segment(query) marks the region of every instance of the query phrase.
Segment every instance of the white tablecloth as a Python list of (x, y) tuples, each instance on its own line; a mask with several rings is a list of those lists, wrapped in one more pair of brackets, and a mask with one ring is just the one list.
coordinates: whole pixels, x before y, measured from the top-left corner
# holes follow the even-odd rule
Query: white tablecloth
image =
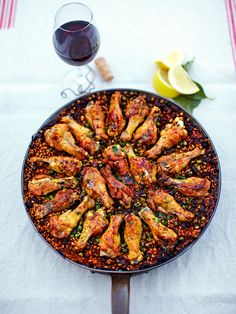
[[(99, 83), (98, 88), (121, 87), (132, 87), (153, 91), (151, 80), (154, 69), (153, 60), (177, 48), (182, 48), (188, 58), (196, 56), (192, 76), (203, 84), (208, 95), (215, 98), (215, 101), (206, 100), (195, 110), (194, 115), (205, 127), (215, 144), (221, 160), (223, 182), (221, 198), (217, 212), (210, 226), (203, 236), (193, 248), (173, 262), (151, 272), (131, 277), (130, 314), (156, 313), (227, 314), (236, 313), (236, 198), (235, 171), (236, 97), (235, 74), (226, 15), (225, 2), (221, 0), (168, 0), (130, 1), (87, 0), (86, 4), (91, 7), (99, 27), (102, 42), (99, 55), (107, 57), (115, 77), (111, 83)], [(1, 238), (0, 243), (0, 314), (68, 314), (102, 314), (111, 312), (111, 280), (108, 276), (91, 273), (65, 261), (47, 247), (34, 230), (26, 215), (21, 196), (20, 177), (23, 158), (31, 136), (51, 113), (65, 103), (60, 94), (60, 82), (69, 69), (55, 54), (51, 41), (54, 13), (65, 1), (36, 1), (18, 0), (14, 29), (0, 30), (0, 123), (1, 129), (0, 162), (1, 168), (0, 211)]]

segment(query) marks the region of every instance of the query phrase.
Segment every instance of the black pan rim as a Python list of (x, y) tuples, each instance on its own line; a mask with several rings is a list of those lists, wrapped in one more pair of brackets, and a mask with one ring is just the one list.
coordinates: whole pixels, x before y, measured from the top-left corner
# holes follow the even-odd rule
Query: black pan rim
[[(37, 233), (43, 240), (53, 251), (59, 255), (65, 260), (75, 265), (95, 273), (127, 275), (145, 273), (165, 265), (179, 257), (191, 248), (202, 236), (206, 230), (209, 226), (216, 212), (219, 202), (220, 198), (222, 181), (221, 168), (218, 154), (212, 140), (207, 132), (200, 122), (183, 108), (171, 99), (163, 97), (157, 94), (152, 92), (139, 89), (129, 88), (112, 88), (106, 89), (97, 90), (81, 95), (62, 106), (50, 115), (44, 122), (32, 137), (24, 156), (23, 161), (21, 172), (21, 193), (24, 206), (28, 217), (30, 221)], [(166, 100), (177, 107), (185, 113), (188, 117), (194, 121), (203, 132), (209, 140), (211, 144), (215, 154), (217, 158), (218, 174), (218, 184), (217, 197), (214, 209), (211, 216), (199, 235), (195, 240), (185, 247), (177, 254), (166, 261), (162, 262), (159, 264), (142, 269), (136, 270), (119, 270), (115, 271), (113, 270), (101, 269), (89, 267), (79, 263), (73, 261), (67, 258), (50, 245), (46, 240), (40, 233), (34, 224), (28, 211), (24, 203), (24, 174), (25, 164), (28, 156), (28, 152), (33, 141), (35, 137), (41, 129), (45, 128), (53, 119), (57, 117), (59, 113), (77, 101), (84, 97), (88, 97), (97, 93), (107, 92), (111, 93), (117, 91), (126, 92), (134, 92), (143, 93), (149, 96), (154, 97), (158, 97), (161, 99)]]

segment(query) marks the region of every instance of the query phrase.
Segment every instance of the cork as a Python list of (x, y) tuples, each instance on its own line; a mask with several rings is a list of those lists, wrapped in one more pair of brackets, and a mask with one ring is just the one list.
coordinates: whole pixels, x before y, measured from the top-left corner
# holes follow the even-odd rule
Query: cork
[(99, 57), (95, 59), (95, 63), (98, 70), (103, 80), (107, 82), (111, 81), (114, 78), (109, 66), (105, 58), (103, 57)]

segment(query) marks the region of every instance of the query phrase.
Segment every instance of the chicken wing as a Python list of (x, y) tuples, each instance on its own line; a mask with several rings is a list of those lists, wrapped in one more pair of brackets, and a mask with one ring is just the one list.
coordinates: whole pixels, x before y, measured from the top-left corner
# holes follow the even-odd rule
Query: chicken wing
[(138, 97), (128, 103), (126, 109), (125, 113), (127, 118), (129, 119), (127, 127), (122, 133), (120, 139), (123, 141), (130, 141), (132, 138), (133, 133), (139, 125), (143, 122), (145, 118), (149, 113), (149, 108), (145, 100), (142, 96), (138, 96)]
[(136, 131), (134, 135), (134, 141), (138, 141), (146, 145), (153, 145), (156, 143), (157, 139), (157, 127), (155, 123), (155, 121), (157, 117), (160, 113), (160, 109), (156, 106), (154, 106), (151, 110), (150, 114), (149, 115), (145, 121)]
[(45, 140), (49, 146), (50, 146), (60, 151), (64, 151), (80, 159), (80, 160), (84, 160), (88, 154), (84, 149), (80, 147), (75, 144), (75, 141), (72, 135), (69, 131), (69, 127), (67, 125), (63, 124), (55, 124), (55, 125), (45, 131), (44, 136), (45, 136)]
[(167, 186), (175, 186), (177, 191), (186, 196), (197, 197), (202, 197), (207, 195), (211, 185), (211, 183), (207, 178), (191, 177), (184, 179), (180, 180), (178, 179), (172, 178), (164, 174), (159, 178), (159, 180), (158, 181), (163, 184)]
[(105, 127), (104, 123), (105, 119), (104, 113), (101, 105), (97, 102), (93, 103), (95, 102), (92, 101), (88, 103), (88, 104), (84, 110), (86, 119), (97, 135), (98, 136), (102, 139), (105, 140), (109, 139), (108, 138), (107, 134), (105, 132)]
[(116, 171), (119, 176), (124, 177), (128, 180), (125, 180), (127, 184), (129, 183), (131, 175), (126, 157), (125, 153), (122, 150), (121, 146), (117, 144), (109, 146), (103, 151), (104, 163), (108, 164), (115, 171)]
[(110, 194), (114, 199), (118, 199), (121, 205), (128, 209), (129, 208), (130, 208), (133, 195), (133, 191), (127, 186), (121, 182), (119, 181), (113, 176), (109, 166), (105, 167), (107, 168), (102, 168), (100, 171), (102, 175), (105, 179), (109, 189)]
[(125, 221), (124, 238), (129, 250), (128, 256), (127, 256), (131, 263), (132, 264), (138, 263), (143, 260), (143, 254), (140, 250), (140, 241), (142, 233), (142, 224), (140, 218), (135, 215), (132, 213), (125, 216)]
[(108, 128), (107, 134), (112, 137), (119, 135), (122, 131), (125, 126), (126, 122), (124, 118), (120, 107), (121, 93), (117, 91), (112, 95), (110, 105), (109, 111), (107, 115), (106, 124)]
[(51, 216), (50, 219), (50, 231), (52, 235), (56, 238), (67, 238), (70, 234), (72, 230), (76, 227), (82, 216), (86, 211), (94, 207), (95, 203), (93, 199), (88, 196), (85, 196), (82, 202), (73, 210), (68, 210), (62, 214), (58, 216)]
[(106, 188), (105, 181), (105, 180), (97, 169), (93, 167), (84, 167), (82, 171), (82, 177), (83, 175), (82, 183), (82, 187), (85, 192), (89, 195), (95, 199), (99, 199), (103, 204), (106, 208), (111, 209), (114, 203), (112, 199), (109, 195)]
[(149, 161), (144, 157), (136, 156), (133, 150), (131, 145), (127, 145), (123, 148), (128, 157), (130, 166), (131, 172), (135, 179), (138, 183), (142, 183), (146, 185), (149, 185), (156, 182), (156, 164), (154, 164)]
[(57, 179), (47, 175), (36, 175), (28, 184), (28, 188), (31, 193), (36, 196), (45, 195), (46, 195), (57, 190), (64, 188), (74, 188), (78, 185), (78, 181), (73, 177), (69, 177)]
[(93, 155), (98, 151), (99, 147), (99, 142), (94, 141), (92, 138), (92, 132), (90, 129), (83, 126), (78, 123), (70, 116), (66, 116), (61, 119), (61, 122), (65, 123), (68, 125), (70, 130), (75, 137), (80, 146), (92, 155)]
[(178, 153), (174, 153), (167, 155), (161, 156), (161, 157), (157, 159), (157, 172), (160, 173), (165, 173), (174, 174), (178, 173), (187, 166), (192, 159), (201, 155), (205, 153), (205, 150), (197, 147), (191, 151), (181, 153), (177, 154)]
[(183, 209), (175, 200), (171, 195), (164, 191), (165, 190), (159, 189), (154, 190), (150, 188), (148, 192), (147, 203), (153, 211), (160, 211), (166, 214), (172, 214), (177, 216), (180, 221), (192, 221), (194, 218), (194, 214), (190, 212)]
[(163, 246), (166, 241), (169, 245), (167, 246), (171, 249), (177, 240), (177, 234), (172, 230), (160, 223), (158, 219), (149, 207), (144, 207), (139, 213), (139, 215), (147, 224), (151, 230), (154, 240), (161, 246)]
[(107, 256), (111, 258), (116, 258), (120, 253), (120, 247), (121, 249), (120, 242), (120, 235), (118, 231), (121, 224), (123, 220), (121, 215), (112, 215), (110, 219), (110, 223), (107, 229), (100, 239), (99, 245), (100, 249), (100, 256)]
[(34, 212), (35, 218), (38, 219), (42, 218), (50, 213), (55, 212), (61, 211), (68, 208), (76, 201), (80, 199), (78, 192), (70, 189), (68, 190), (62, 190), (58, 191), (53, 199), (43, 204), (35, 204), (33, 208)]
[(82, 162), (76, 158), (74, 157), (56, 156), (52, 156), (54, 157), (42, 158), (38, 157), (34, 157), (30, 158), (29, 162), (46, 163), (47, 163), (49, 168), (59, 173), (64, 173), (69, 176), (74, 176), (80, 171), (82, 166)]
[(106, 217), (106, 212), (104, 208), (100, 208), (95, 212), (91, 210), (87, 212), (86, 217), (83, 224), (83, 228), (80, 236), (77, 241), (76, 241), (74, 246), (74, 250), (78, 251), (82, 251), (85, 248), (90, 237), (99, 235), (100, 234), (105, 230), (109, 223)]
[(164, 149), (166, 149), (170, 148), (175, 145), (181, 140), (187, 137), (188, 134), (185, 128), (184, 123), (182, 119), (178, 117), (177, 116), (173, 122), (174, 123), (168, 124), (166, 125), (164, 129), (160, 132), (160, 137), (156, 144), (150, 149), (146, 152), (147, 157), (150, 158), (155, 158), (159, 156)]

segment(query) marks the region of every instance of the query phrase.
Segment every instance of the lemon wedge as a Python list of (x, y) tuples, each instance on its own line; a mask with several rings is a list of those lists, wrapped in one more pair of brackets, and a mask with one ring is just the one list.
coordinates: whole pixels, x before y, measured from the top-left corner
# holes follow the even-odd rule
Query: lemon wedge
[(162, 96), (169, 98), (174, 98), (178, 96), (179, 94), (170, 84), (168, 78), (168, 72), (164, 70), (160, 69), (157, 69), (154, 74), (153, 79), (153, 86), (158, 93)]
[(178, 92), (182, 94), (187, 94), (185, 95), (193, 94), (199, 91), (199, 87), (194, 83), (188, 74), (181, 65), (178, 65), (171, 67), (168, 72), (168, 79), (170, 83), (171, 86)]
[(183, 52), (179, 50), (176, 50), (172, 52), (165, 58), (163, 59), (158, 59), (154, 61), (155, 65), (156, 63), (158, 67), (163, 70), (167, 70), (173, 66), (176, 65), (182, 64), (184, 56), (183, 57)]

